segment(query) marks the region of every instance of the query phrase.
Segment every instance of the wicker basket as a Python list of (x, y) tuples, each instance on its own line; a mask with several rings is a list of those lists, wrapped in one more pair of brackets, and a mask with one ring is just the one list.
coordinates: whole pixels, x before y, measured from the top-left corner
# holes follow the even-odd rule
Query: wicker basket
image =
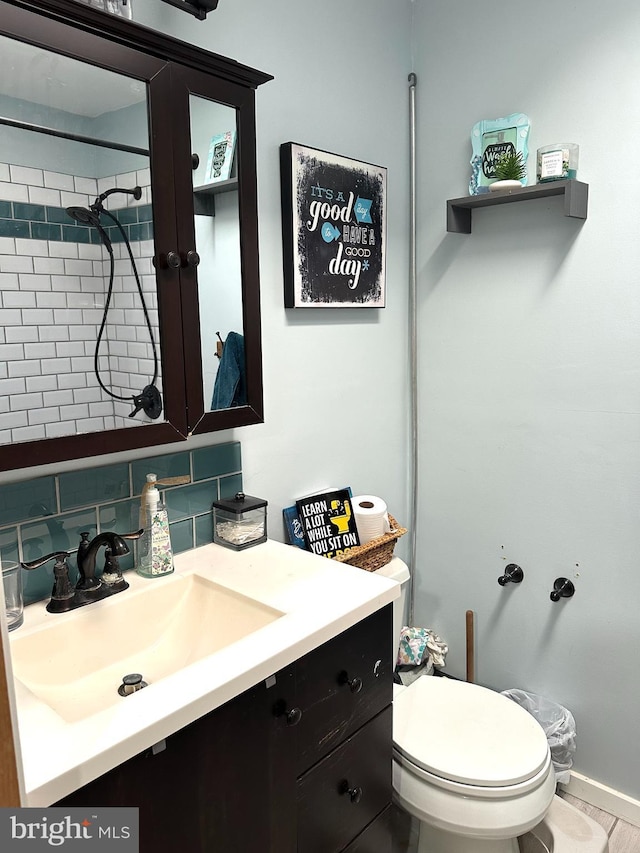
[(389, 513), (390, 532), (374, 539), (364, 545), (356, 546), (333, 558), (340, 562), (346, 563), (370, 572), (375, 571), (388, 563), (392, 559), (396, 541), (407, 532), (406, 528), (401, 527), (393, 516)]

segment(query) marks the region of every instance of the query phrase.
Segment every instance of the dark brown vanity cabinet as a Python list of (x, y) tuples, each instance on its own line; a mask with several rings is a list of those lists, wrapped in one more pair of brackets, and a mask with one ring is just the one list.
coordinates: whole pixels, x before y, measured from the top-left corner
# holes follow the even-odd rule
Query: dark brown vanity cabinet
[(198, 853), (391, 853), (390, 803), (391, 799), (392, 745), (391, 716), (392, 674), (388, 658), (392, 619), (391, 604), (300, 659), (296, 663), (170, 737), (158, 747), (137, 756), (61, 801), (58, 805), (133, 806), (140, 807), (141, 853), (173, 853), (177, 849)]
[[(56, 281), (39, 283), (33, 304), (41, 313), (28, 328), (27, 311), (22, 320), (25, 342), (57, 341), (59, 363), (25, 378), (23, 387), (7, 388), (15, 418), (1, 431), (0, 466), (11, 469), (179, 441), (195, 434), (260, 422), (263, 418), (257, 210), (255, 90), (272, 76), (73, 0), (0, 0), (0, 166), (9, 190), (0, 195), (4, 234), (16, 234), (15, 251), (26, 274), (56, 265)], [(164, 406), (159, 418), (132, 416), (132, 394), (140, 394), (155, 372), (151, 360), (149, 329), (136, 286), (118, 285), (117, 276), (131, 276), (128, 256), (116, 254), (116, 286), (111, 300), (107, 253), (94, 223), (71, 219), (66, 211), (89, 207), (97, 194), (95, 188), (116, 184), (128, 189), (141, 184), (142, 198), (112, 194), (103, 204), (121, 218), (137, 254), (156, 346), (158, 383)], [(35, 424), (26, 408), (20, 421), (20, 398), (45, 375), (67, 372), (76, 379), (49, 390), (79, 389), (90, 402), (85, 413), (72, 406), (42, 404), (48, 413)], [(240, 337), (244, 351), (241, 395), (220, 400), (212, 394), (219, 363), (217, 344), (232, 332)], [(78, 362), (67, 342), (82, 340), (90, 361), (101, 321), (106, 305), (110, 305), (100, 356), (105, 380), (120, 397), (115, 400), (98, 387), (91, 364)], [(235, 149), (231, 178), (218, 184), (209, 180), (214, 138), (224, 131), (233, 134)], [(41, 310), (37, 292), (54, 289), (58, 312)], [(114, 243), (122, 241), (112, 221), (102, 214), (102, 226)], [(118, 286), (130, 291), (117, 306)], [(101, 263), (103, 283), (97, 286), (96, 264)], [(86, 387), (76, 382), (80, 374), (86, 374)], [(18, 288), (34, 288), (26, 279)], [(82, 269), (83, 257), (93, 269)], [(102, 254), (85, 254), (90, 247)], [(78, 327), (92, 328), (86, 336)]]

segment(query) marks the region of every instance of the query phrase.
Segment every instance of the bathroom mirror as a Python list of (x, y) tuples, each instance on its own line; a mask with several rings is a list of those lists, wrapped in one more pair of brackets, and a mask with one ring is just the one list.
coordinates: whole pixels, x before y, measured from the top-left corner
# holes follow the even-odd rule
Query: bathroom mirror
[[(153, 225), (150, 177), (147, 91), (143, 82), (0, 35), (0, 63), (12, 72), (0, 75), (0, 294), (3, 309), (0, 319), (3, 370), (0, 445), (101, 431), (152, 421), (143, 411), (133, 420), (131, 398), (152, 382), (162, 389), (157, 301), (153, 266)], [(100, 229), (91, 225), (91, 207), (101, 194), (109, 191)], [(140, 187), (140, 198), (128, 194)], [(101, 235), (108, 239), (108, 252)]]
[(66, 0), (42, 0), (28, 5), (59, 12), (54, 20), (0, 1), (0, 415), (0, 465), (11, 468), (175, 441), (193, 434), (261, 421), (262, 401), (255, 170), (254, 87), (270, 77), (91, 9), (80, 8)]
[[(203, 390), (205, 409), (220, 410), (246, 403), (243, 315), (242, 311), (241, 266), (237, 172), (235, 154), (237, 135), (235, 109), (193, 94), (189, 98), (191, 142), (193, 150), (207, 152), (206, 158), (199, 157), (193, 172), (193, 186), (195, 193), (195, 228), (196, 250), (200, 258), (198, 282), (198, 294)], [(212, 215), (215, 219), (214, 228), (211, 222)]]

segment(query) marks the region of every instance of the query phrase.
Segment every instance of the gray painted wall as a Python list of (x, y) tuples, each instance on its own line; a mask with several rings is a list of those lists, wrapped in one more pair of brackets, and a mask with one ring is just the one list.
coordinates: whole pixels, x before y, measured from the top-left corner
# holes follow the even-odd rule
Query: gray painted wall
[[(417, 618), (434, 625), (450, 644), (449, 669), (463, 676), (465, 609), (477, 611), (477, 680), (497, 688), (521, 687), (547, 696), (574, 711), (578, 732), (575, 770), (640, 799), (640, 743), (635, 730), (640, 694), (636, 669), (640, 638), (639, 508), (640, 462), (639, 209), (628, 193), (628, 176), (635, 171), (640, 68), (640, 10), (632, 0), (615, 0), (605, 6), (593, 0), (562, 7), (548, 0), (502, 4), (418, 2), (413, 32), (419, 88), (419, 164), (420, 492)], [(590, 184), (589, 219), (582, 225), (563, 217), (560, 199), (547, 199), (474, 211), (471, 236), (444, 232), (445, 200), (467, 194), (471, 127), (476, 121), (522, 111), (531, 118), (529, 179), (535, 182), (534, 151), (547, 143), (566, 141), (580, 143), (579, 178)], [(570, 576), (578, 589), (573, 599), (552, 605), (548, 594), (558, 576)], [(495, 581), (508, 561), (519, 563), (526, 573), (522, 586), (502, 589)]]
[[(99, 178), (148, 168), (148, 160), (146, 156), (108, 149), (15, 128), (0, 124), (0, 144), (4, 161), (23, 166), (41, 168), (45, 163), (56, 170), (78, 176)], [(45, 127), (51, 127), (67, 132), (98, 139), (111, 140), (145, 149), (149, 147), (146, 102), (129, 106), (92, 118), (10, 97), (0, 94), (0, 114), (21, 121)]]
[[(575, 769), (638, 799), (640, 750), (634, 728), (640, 694), (634, 666), (640, 639), (636, 609), (640, 596), (638, 503), (640, 491), (638, 285), (640, 256), (638, 207), (629, 204), (628, 181), (634, 170), (640, 12), (632, 0), (584, 1), (579, 8), (513, 0), (507, 16), (503, 4), (393, 0), (329, 0), (321, 5), (289, 0), (224, 2), (204, 23), (152, 0), (135, 0), (135, 18), (275, 75), (275, 80), (258, 89), (258, 161), (266, 424), (192, 440), (188, 446), (241, 439), (246, 490), (269, 498), (270, 534), (282, 539), (278, 514), (294, 497), (322, 485), (350, 483), (355, 490), (383, 495), (398, 520), (408, 519), (407, 201), (408, 197), (407, 73), (418, 72), (419, 158), (420, 497), (416, 622), (432, 627), (449, 642), (448, 670), (464, 676), (464, 610), (477, 612), (478, 681), (500, 688), (519, 686), (543, 693), (573, 709), (579, 727)], [(388, 308), (372, 312), (283, 310), (278, 146), (289, 139), (389, 166)], [(582, 227), (562, 216), (560, 200), (551, 199), (475, 212), (472, 236), (445, 234), (445, 199), (467, 194), (470, 128), (476, 121), (523, 110), (532, 118), (531, 149), (557, 140), (581, 144), (579, 177), (591, 184), (590, 217)], [(573, 576), (578, 590), (573, 600), (552, 605), (548, 597), (555, 576)], [(527, 576), (521, 588), (501, 589), (495, 580), (510, 559), (523, 565)], [(349, 370), (336, 379), (335, 358), (349, 359)], [(3, 477), (32, 476), (34, 469)]]

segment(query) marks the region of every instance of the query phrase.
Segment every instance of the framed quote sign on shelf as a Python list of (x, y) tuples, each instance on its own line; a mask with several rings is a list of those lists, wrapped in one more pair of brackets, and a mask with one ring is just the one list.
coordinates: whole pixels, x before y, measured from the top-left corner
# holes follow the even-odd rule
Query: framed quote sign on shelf
[(231, 176), (235, 151), (236, 135), (235, 130), (231, 130), (212, 137), (210, 144), (206, 169), (205, 178), (206, 182), (210, 183), (228, 180)]
[(284, 266), (285, 307), (380, 308), (385, 307), (386, 196), (387, 169), (294, 143), (283, 143), (280, 148)]

